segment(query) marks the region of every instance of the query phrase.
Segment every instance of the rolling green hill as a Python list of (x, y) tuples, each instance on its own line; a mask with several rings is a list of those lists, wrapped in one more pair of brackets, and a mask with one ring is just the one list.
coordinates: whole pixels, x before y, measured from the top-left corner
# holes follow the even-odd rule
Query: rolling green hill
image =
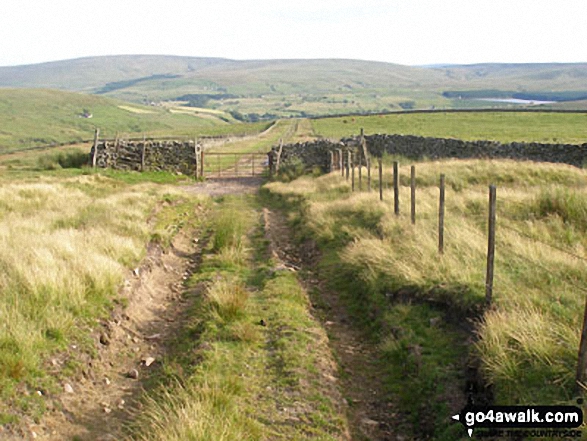
[(245, 119), (350, 113), (378, 112), (417, 108), (510, 107), (514, 104), (486, 102), (446, 95), (446, 92), (495, 91), (501, 96), (522, 93), (530, 98), (554, 92), (563, 92), (563, 96), (580, 96), (587, 93), (587, 63), (563, 64), (483, 64), (460, 66), (413, 67), (379, 62), (333, 59), (303, 60), (236, 60), (171, 56), (125, 55), (121, 56), (93, 57), (23, 66), (0, 67), (0, 87), (50, 88), (76, 91), (116, 98), (138, 103), (145, 103), (176, 100), (186, 95), (193, 97), (194, 105), (243, 115)]
[[(226, 133), (256, 133), (263, 129), (264, 124), (247, 124), (237, 123), (225, 114), (197, 114), (177, 113), (172, 109), (128, 103), (123, 101), (86, 94), (42, 89), (0, 89), (0, 152), (19, 150), (41, 145), (65, 143), (91, 139), (96, 127), (100, 128), (102, 136), (113, 137), (118, 133), (125, 136), (131, 135), (138, 136), (144, 133), (151, 135), (184, 135), (189, 136), (210, 135)], [(83, 113), (91, 114), (91, 118), (83, 117)]]

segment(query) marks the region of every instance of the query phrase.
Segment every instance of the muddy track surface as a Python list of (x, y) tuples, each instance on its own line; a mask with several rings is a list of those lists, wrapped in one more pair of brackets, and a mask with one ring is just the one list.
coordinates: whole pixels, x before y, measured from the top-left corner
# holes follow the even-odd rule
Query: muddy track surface
[(292, 244), (292, 235), (283, 216), (278, 212), (264, 208), (265, 225), (270, 239), (270, 251), (291, 270), (300, 271), (299, 279), (307, 291), (311, 293), (315, 316), (321, 320), (328, 333), (331, 347), (339, 364), (339, 383), (341, 391), (347, 403), (348, 415), (353, 440), (401, 440), (406, 441), (411, 438), (401, 433), (402, 421), (393, 403), (388, 400), (383, 391), (381, 379), (383, 377), (378, 360), (379, 354), (377, 347), (366, 340), (361, 331), (357, 329), (338, 295), (327, 288), (317, 269), (319, 251), (311, 241), (299, 246)]
[[(14, 440), (33, 439), (53, 441), (63, 440), (110, 441), (125, 439), (124, 427), (141, 412), (140, 400), (149, 378), (157, 372), (174, 336), (185, 325), (190, 304), (198, 293), (187, 290), (184, 281), (198, 269), (205, 240), (194, 232), (181, 231), (175, 238), (170, 249), (165, 252), (158, 246), (151, 246), (140, 267), (129, 272), (122, 289), (122, 297), (128, 299), (125, 306), (117, 306), (109, 318), (96, 323), (93, 334), (98, 355), (77, 354), (75, 347), (49, 361), (51, 371), (58, 375), (69, 357), (81, 361), (82, 367), (79, 375), (64, 382), (61, 394), (47, 397), (48, 410), (39, 423), (29, 422), (23, 434), (10, 438), (0, 432), (0, 439)], [(337, 294), (328, 290), (316, 268), (320, 253), (311, 242), (300, 246), (293, 244), (291, 232), (282, 214), (265, 208), (263, 214), (270, 251), (287, 269), (297, 272), (300, 282), (313, 297), (313, 313), (328, 331), (331, 347), (339, 364), (338, 375), (329, 368), (328, 377), (338, 376), (339, 393), (335, 394), (347, 410), (351, 432), (350, 440), (409, 440), (398, 432), (397, 427), (401, 424), (391, 403), (386, 400), (381, 383), (377, 360), (378, 352), (356, 328)], [(184, 187), (185, 192), (215, 196), (256, 192), (263, 181), (257, 178), (248, 178), (213, 180)]]
[[(96, 341), (97, 355), (90, 359), (82, 354), (77, 356), (84, 362), (80, 375), (63, 383), (63, 394), (50, 400), (49, 409), (41, 424), (29, 426), (30, 438), (53, 441), (70, 439), (93, 441), (120, 440), (124, 438), (122, 426), (140, 411), (140, 397), (146, 381), (160, 366), (160, 362), (167, 352), (169, 341), (182, 326), (186, 318), (184, 313), (190, 300), (185, 291), (184, 282), (199, 264), (202, 239), (183, 232), (176, 236), (170, 249), (166, 253), (158, 246), (151, 246), (146, 257), (140, 266), (129, 274), (122, 289), (122, 297), (128, 299), (128, 306), (116, 308), (108, 320), (101, 320), (96, 326), (93, 337)], [(62, 354), (61, 358), (50, 360), (57, 370), (70, 354)], [(75, 352), (76, 348), (72, 347), (69, 352)]]

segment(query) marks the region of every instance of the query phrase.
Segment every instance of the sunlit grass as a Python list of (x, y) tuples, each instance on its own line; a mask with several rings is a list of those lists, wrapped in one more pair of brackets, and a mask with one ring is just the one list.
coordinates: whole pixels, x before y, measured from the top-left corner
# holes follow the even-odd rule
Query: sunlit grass
[[(367, 292), (391, 295), (406, 289), (422, 301), (442, 302), (466, 316), (483, 308), (485, 297), (485, 281), (487, 241), (488, 184), (498, 185), (498, 212), (495, 277), (492, 309), (486, 312), (477, 329), (478, 338), (475, 353), (481, 360), (481, 367), (487, 381), (495, 386), (496, 400), (502, 403), (560, 403), (572, 398), (574, 391), (574, 377), (587, 280), (584, 261), (570, 254), (587, 259), (584, 215), (587, 204), (587, 176), (584, 171), (570, 166), (509, 161), (453, 161), (417, 163), (417, 225), (411, 225), (409, 207), (409, 165), (401, 166), (400, 217), (393, 214), (393, 193), (388, 188), (392, 178), (388, 167), (384, 170), (384, 202), (380, 203), (378, 192), (351, 193), (349, 183), (335, 173), (315, 179), (304, 177), (289, 184), (271, 182), (266, 188), (298, 206), (302, 213), (297, 221), (326, 247), (337, 246), (339, 263), (351, 277), (358, 278)], [(440, 172), (446, 175), (446, 207), (444, 255), (438, 253), (438, 184)]]
[[(104, 315), (117, 297), (118, 289), (128, 269), (134, 267), (144, 255), (150, 231), (148, 218), (155, 204), (163, 195), (162, 188), (147, 184), (130, 186), (98, 175), (64, 179), (45, 178), (38, 180), (25, 180), (0, 184), (0, 389), (6, 399), (20, 383), (39, 388), (37, 381), (44, 381), (43, 361), (52, 351), (64, 348), (66, 344), (80, 340), (85, 333), (78, 330), (85, 324), (92, 326), (93, 319)], [(0, 413), (8, 410), (0, 406)]]

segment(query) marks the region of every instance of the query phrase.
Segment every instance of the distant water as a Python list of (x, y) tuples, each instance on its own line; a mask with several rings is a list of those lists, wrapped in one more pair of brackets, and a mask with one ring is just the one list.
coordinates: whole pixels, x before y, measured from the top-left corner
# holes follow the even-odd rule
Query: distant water
[(555, 101), (548, 101), (530, 100), (510, 98), (511, 99), (489, 98), (481, 98), (477, 100), (485, 101), (498, 102), (499, 102), (515, 104), (538, 105), (545, 104), (551, 104), (557, 102)]

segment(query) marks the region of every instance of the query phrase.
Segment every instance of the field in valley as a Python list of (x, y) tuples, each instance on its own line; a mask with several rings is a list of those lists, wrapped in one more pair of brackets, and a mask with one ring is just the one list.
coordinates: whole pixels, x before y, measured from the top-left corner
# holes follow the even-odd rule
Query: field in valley
[(315, 133), (321, 137), (337, 139), (342, 137), (357, 136), (363, 127), (366, 134), (386, 133), (470, 140), (491, 140), (504, 143), (511, 142), (529, 142), (581, 144), (587, 142), (587, 114), (579, 113), (575, 114), (535, 112), (460, 112), (450, 113), (439, 112), (431, 113), (396, 114), (369, 116), (352, 116), (311, 120)]

